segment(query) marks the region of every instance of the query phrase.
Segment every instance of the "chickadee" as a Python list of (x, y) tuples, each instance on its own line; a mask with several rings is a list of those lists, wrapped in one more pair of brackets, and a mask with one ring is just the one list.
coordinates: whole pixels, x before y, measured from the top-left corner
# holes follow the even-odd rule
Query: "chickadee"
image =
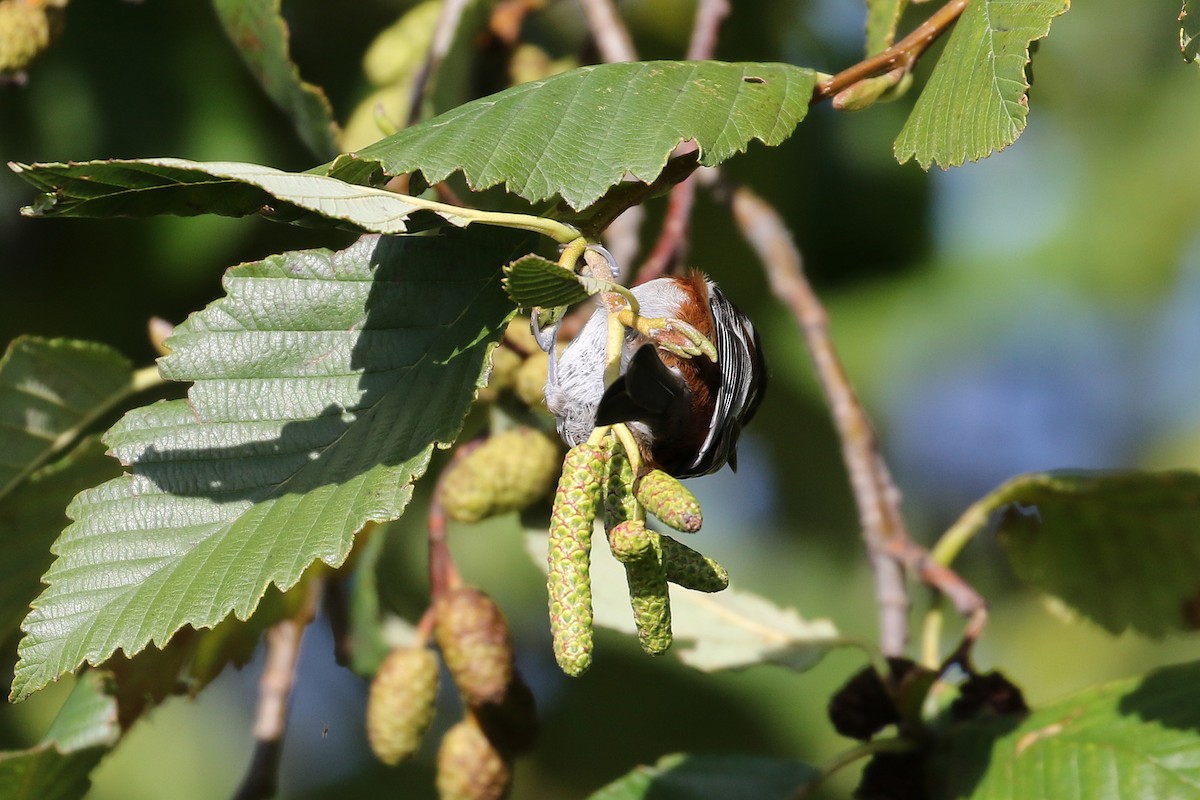
[(609, 310), (602, 303), (557, 360), (552, 347), (545, 398), (562, 437), (571, 447), (587, 440), (594, 427), (627, 422), (647, 469), (660, 469), (679, 478), (713, 473), (727, 463), (736, 470), (736, 444), (742, 428), (755, 414), (766, 386), (766, 369), (757, 332), (749, 318), (726, 298), (714, 282), (697, 271), (684, 276), (659, 278), (632, 288), (643, 317), (677, 319), (692, 325), (716, 347), (716, 363), (702, 354), (685, 359), (661, 348), (636, 330), (626, 329), (621, 357), (620, 376), (607, 387), (604, 381)]

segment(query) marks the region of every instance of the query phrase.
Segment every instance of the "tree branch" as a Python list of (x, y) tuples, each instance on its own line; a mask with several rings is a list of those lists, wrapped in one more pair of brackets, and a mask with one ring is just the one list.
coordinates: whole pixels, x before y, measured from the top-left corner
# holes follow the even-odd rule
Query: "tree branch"
[(266, 658), (260, 679), (259, 698), (254, 730), (255, 742), (250, 764), (240, 786), (233, 796), (233, 800), (264, 800), (276, 796), (278, 785), (278, 770), (288, 715), (290, 696), (294, 681), (303, 631), (313, 618), (322, 594), (324, 580), (311, 577), (302, 591), (306, 592), (303, 606), (294, 617), (281, 621), (268, 630), (266, 636)]
[(579, 0), (602, 59), (607, 63), (637, 61), (637, 55), (630, 36), (612, 0)]
[(951, 0), (927, 19), (911, 33), (893, 46), (874, 56), (858, 63), (840, 72), (816, 86), (810, 103), (816, 103), (834, 96), (843, 90), (862, 80), (892, 71), (899, 66), (910, 71), (923, 52), (953, 24), (966, 8), (968, 0)]

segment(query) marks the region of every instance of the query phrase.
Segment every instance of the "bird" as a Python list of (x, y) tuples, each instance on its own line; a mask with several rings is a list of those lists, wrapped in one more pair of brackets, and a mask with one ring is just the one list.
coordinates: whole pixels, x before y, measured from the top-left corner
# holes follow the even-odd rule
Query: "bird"
[(548, 409), (556, 418), (559, 434), (571, 447), (587, 440), (595, 427), (625, 423), (636, 440), (645, 471), (658, 468), (680, 479), (716, 472), (727, 463), (736, 471), (736, 447), (742, 428), (753, 418), (762, 400), (768, 378), (759, 335), (750, 318), (729, 300), (713, 280), (700, 271), (690, 271), (685, 274), (654, 279), (630, 289), (640, 307), (637, 313), (643, 319), (678, 320), (691, 326), (715, 346), (716, 361), (704, 355), (680, 356), (632, 325), (625, 330), (618, 378), (605, 385), (606, 349), (610, 306), (602, 302), (557, 359), (552, 348), (545, 394)]

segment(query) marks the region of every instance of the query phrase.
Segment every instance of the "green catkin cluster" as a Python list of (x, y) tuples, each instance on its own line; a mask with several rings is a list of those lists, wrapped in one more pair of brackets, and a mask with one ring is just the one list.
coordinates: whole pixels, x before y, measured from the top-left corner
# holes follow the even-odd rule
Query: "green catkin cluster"
[(631, 604), (640, 644), (645, 652), (651, 655), (660, 655), (668, 649), (672, 642), (671, 613), (669, 592), (660, 534), (646, 528), (644, 522), (636, 520), (626, 520), (613, 528), (608, 535), (615, 556), (624, 563)]
[(548, 573), (549, 612), (556, 660), (567, 675), (579, 676), (590, 667), (592, 659), (593, 619), (589, 570), (592, 529), (597, 511), (608, 453), (600, 447), (583, 442), (568, 451), (555, 497), (549, 526)]
[(489, 517), (522, 509), (548, 494), (554, 484), (559, 462), (559, 445), (547, 435), (529, 428), (516, 428), (493, 436), (451, 468), (443, 480), (441, 496), (443, 507), (450, 518), (462, 522), (476, 522)]
[(653, 470), (642, 477), (637, 486), (636, 493), (637, 498), (647, 511), (669, 526), (682, 532), (693, 533), (699, 531), (702, 525), (702, 516), (700, 506), (694, 495), (672, 476), (660, 470)]
[(373, 752), (385, 764), (393, 765), (415, 754), (434, 714), (438, 682), (438, 662), (434, 652), (424, 647), (397, 647), (390, 652), (381, 665), (370, 686), (366, 715), (366, 723), (369, 743)]
[(509, 627), (500, 609), (485, 593), (472, 587), (459, 587), (439, 596), (435, 606), (436, 621), (434, 634), (448, 670), (469, 706), (501, 703), (514, 677), (513, 652)]
[(727, 571), (713, 559), (709, 558), (668, 536), (661, 536), (660, 540), (667, 581), (688, 589), (710, 593), (723, 591), (729, 584), (729, 576)]
[(49, 45), (52, 35), (52, 26), (45, 3), (26, 0), (0, 0), (0, 74), (21, 72)]
[(468, 716), (448, 730), (442, 741), (438, 754), (436, 783), (440, 800), (500, 800), (507, 794), (512, 778), (512, 768), (485, 733), (473, 715)]

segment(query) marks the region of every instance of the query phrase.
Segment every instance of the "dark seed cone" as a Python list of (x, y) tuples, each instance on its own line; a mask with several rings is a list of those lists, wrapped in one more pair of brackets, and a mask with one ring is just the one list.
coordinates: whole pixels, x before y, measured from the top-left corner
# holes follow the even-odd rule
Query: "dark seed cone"
[(440, 800), (500, 800), (507, 795), (512, 779), (511, 766), (496, 749), (472, 716), (468, 717), (454, 726), (444, 736), (438, 754), (436, 783)]
[(592, 530), (597, 511), (608, 453), (602, 448), (585, 443), (572, 448), (567, 454), (554, 502), (550, 523), (548, 557), (548, 581), (549, 611), (556, 661), (568, 675), (579, 676), (589, 668), (592, 660), (593, 622), (590, 576), (590, 553)]
[(366, 715), (368, 739), (372, 750), (383, 763), (393, 765), (413, 755), (418, 749), (423, 736), (433, 718), (438, 684), (438, 662), (434, 652), (424, 647), (400, 647), (391, 651), (381, 665), (370, 686)]
[(670, 647), (672, 640), (670, 599), (659, 534), (646, 528), (642, 521), (628, 520), (615, 527), (610, 534), (610, 542), (616, 540), (619, 544), (614, 549), (614, 554), (620, 548), (626, 557), (624, 562), (632, 609), (640, 643), (644, 651), (651, 655), (660, 655)]
[(919, 751), (892, 753), (881, 752), (875, 755), (864, 768), (860, 782), (853, 795), (856, 800), (933, 800), (926, 786), (926, 753)]
[(539, 731), (539, 726), (534, 695), (519, 673), (514, 671), (513, 678), (500, 702), (483, 704), (472, 709), (479, 724), (499, 752), (509, 758), (532, 749)]
[(660, 538), (666, 575), (666, 579), (670, 582), (688, 589), (710, 593), (724, 591), (729, 585), (729, 573), (716, 561), (677, 541), (663, 534)]
[(501, 610), (484, 592), (471, 587), (461, 587), (448, 592), (438, 599), (435, 606), (436, 622), (434, 632), (446, 666), (469, 706), (500, 702), (513, 678), (513, 652), (509, 627)]
[(908, 685), (906, 679), (920, 668), (911, 659), (899, 658), (888, 658), (890, 674), (884, 678), (870, 665), (853, 676), (831, 697), (828, 709), (829, 716), (836, 730), (844, 736), (866, 741), (888, 725), (900, 722), (901, 715), (896, 698), (905, 694), (904, 690)]
[(637, 498), (647, 511), (669, 526), (682, 532), (693, 533), (699, 531), (702, 525), (702, 515), (700, 506), (694, 495), (676, 478), (660, 470), (653, 470), (642, 477), (637, 486)]
[(442, 483), (442, 503), (448, 517), (463, 522), (476, 522), (489, 517), (522, 509), (547, 495), (553, 486), (558, 473), (560, 451), (557, 442), (543, 433), (527, 428), (516, 428), (491, 437), (479, 447), (450, 468)]
[(949, 713), (955, 721), (963, 721), (982, 715), (1008, 716), (1013, 715), (1020, 716), (1028, 713), (1029, 709), (1019, 688), (997, 670), (983, 674), (974, 674), (960, 687), (959, 696), (950, 706)]

